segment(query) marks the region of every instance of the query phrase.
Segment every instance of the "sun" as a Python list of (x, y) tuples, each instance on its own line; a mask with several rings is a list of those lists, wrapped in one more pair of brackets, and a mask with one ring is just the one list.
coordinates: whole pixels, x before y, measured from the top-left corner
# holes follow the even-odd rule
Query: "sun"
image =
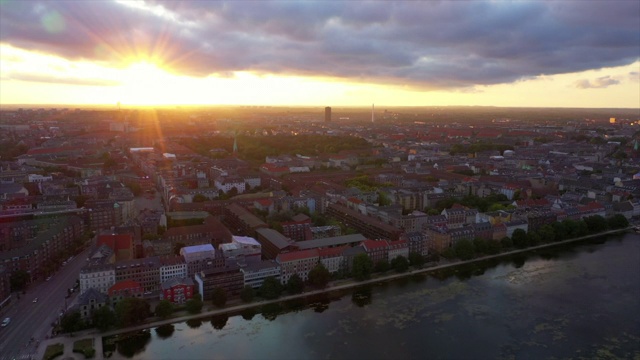
[(169, 100), (169, 94), (174, 76), (159, 67), (155, 64), (147, 62), (137, 62), (132, 64), (122, 71), (121, 76), (121, 85), (122, 97), (121, 101), (124, 103), (142, 105), (151, 105), (161, 103)]

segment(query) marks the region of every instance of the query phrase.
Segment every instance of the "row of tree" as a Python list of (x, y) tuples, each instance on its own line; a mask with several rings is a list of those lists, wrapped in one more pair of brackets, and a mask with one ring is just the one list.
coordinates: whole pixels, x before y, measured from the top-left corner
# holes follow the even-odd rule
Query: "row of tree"
[(592, 216), (579, 220), (565, 219), (565, 220), (544, 225), (536, 230), (527, 232), (522, 229), (515, 229), (510, 239), (508, 236), (499, 241), (478, 239), (457, 241), (453, 247), (444, 251), (441, 255), (446, 258), (458, 258), (462, 260), (468, 260), (481, 255), (490, 255), (499, 253), (503, 250), (509, 250), (515, 247), (521, 249), (542, 244), (571, 239), (588, 235), (601, 233), (608, 230), (622, 229), (630, 226), (628, 221), (621, 213), (607, 219), (599, 215)]
[(353, 262), (350, 275), (355, 279), (359, 281), (365, 280), (370, 278), (371, 274), (375, 272), (382, 273), (392, 269), (399, 273), (403, 273), (408, 271), (409, 267), (413, 266), (420, 269), (425, 263), (425, 259), (423, 255), (416, 252), (411, 252), (408, 258), (402, 256), (398, 256), (392, 259), (390, 262), (386, 260), (380, 260), (374, 264), (371, 258), (367, 254), (363, 253), (354, 256)]

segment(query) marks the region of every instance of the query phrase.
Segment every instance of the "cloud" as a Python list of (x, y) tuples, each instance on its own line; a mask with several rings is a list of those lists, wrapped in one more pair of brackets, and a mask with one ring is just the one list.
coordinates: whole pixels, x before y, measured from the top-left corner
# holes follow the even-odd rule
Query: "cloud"
[(83, 77), (83, 78), (64, 76), (56, 76), (45, 74), (24, 73), (18, 72), (13, 72), (7, 76), (6, 80), (16, 80), (34, 82), (75, 85), (86, 86), (115, 86), (120, 85), (120, 82), (106, 79), (90, 78)]
[(619, 81), (609, 76), (603, 76), (596, 79), (592, 81), (586, 79), (582, 79), (575, 82), (575, 86), (580, 89), (599, 88), (605, 88), (610, 86), (619, 84)]
[[(21, 48), (59, 55), (69, 59), (84, 59), (121, 67), (133, 61), (151, 60), (178, 73), (195, 76), (242, 71), (273, 74), (317, 76), (418, 87), (425, 89), (463, 88), (512, 82), (542, 75), (562, 74), (629, 64), (638, 60), (640, 51), (638, 25), (639, 1), (599, 2), (307, 2), (276, 2), (149, 1), (135, 4), (104, 1), (86, 2), (9, 1), (2, 4), (0, 15), (0, 41)], [(588, 81), (579, 85), (594, 87), (601, 83)]]

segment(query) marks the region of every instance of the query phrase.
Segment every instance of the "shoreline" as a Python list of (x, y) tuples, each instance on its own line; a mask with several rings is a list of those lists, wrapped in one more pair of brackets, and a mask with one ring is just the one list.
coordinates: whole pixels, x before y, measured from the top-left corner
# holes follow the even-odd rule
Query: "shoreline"
[(94, 347), (96, 351), (96, 358), (103, 358), (102, 339), (106, 337), (131, 332), (154, 328), (159, 326), (183, 322), (193, 319), (204, 318), (218, 315), (236, 313), (246, 310), (272, 304), (319, 295), (336, 291), (346, 290), (372, 284), (381, 283), (419, 274), (423, 274), (456, 267), (499, 258), (577, 242), (600, 237), (627, 233), (635, 227), (631, 226), (626, 228), (606, 231), (601, 233), (588, 235), (581, 237), (520, 249), (516, 249), (492, 255), (487, 255), (468, 260), (459, 260), (405, 272), (388, 274), (361, 281), (350, 279), (338, 284), (321, 289), (308, 291), (299, 294), (283, 296), (272, 300), (262, 300), (249, 303), (242, 303), (218, 309), (212, 309), (196, 314), (191, 314), (176, 316), (163, 320), (152, 320), (158, 318), (154, 317), (148, 322), (135, 326), (102, 332), (94, 328), (72, 334), (65, 334), (42, 341), (37, 352), (37, 359), (41, 359), (47, 346), (59, 342), (69, 344), (65, 349), (65, 354), (77, 358), (84, 358), (83, 355), (70, 352), (74, 341), (86, 338), (94, 338)]

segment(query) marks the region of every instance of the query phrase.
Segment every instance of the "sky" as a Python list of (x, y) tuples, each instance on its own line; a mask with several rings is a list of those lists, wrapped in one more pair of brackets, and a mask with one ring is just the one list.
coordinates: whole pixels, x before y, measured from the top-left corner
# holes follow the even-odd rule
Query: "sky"
[(345, 1), (115, 1), (111, 0), (69, 1), (0, 0), (0, 104), (46, 104), (199, 105), (371, 106), (489, 106), (640, 108), (640, 2), (635, 0), (545, 1)]

